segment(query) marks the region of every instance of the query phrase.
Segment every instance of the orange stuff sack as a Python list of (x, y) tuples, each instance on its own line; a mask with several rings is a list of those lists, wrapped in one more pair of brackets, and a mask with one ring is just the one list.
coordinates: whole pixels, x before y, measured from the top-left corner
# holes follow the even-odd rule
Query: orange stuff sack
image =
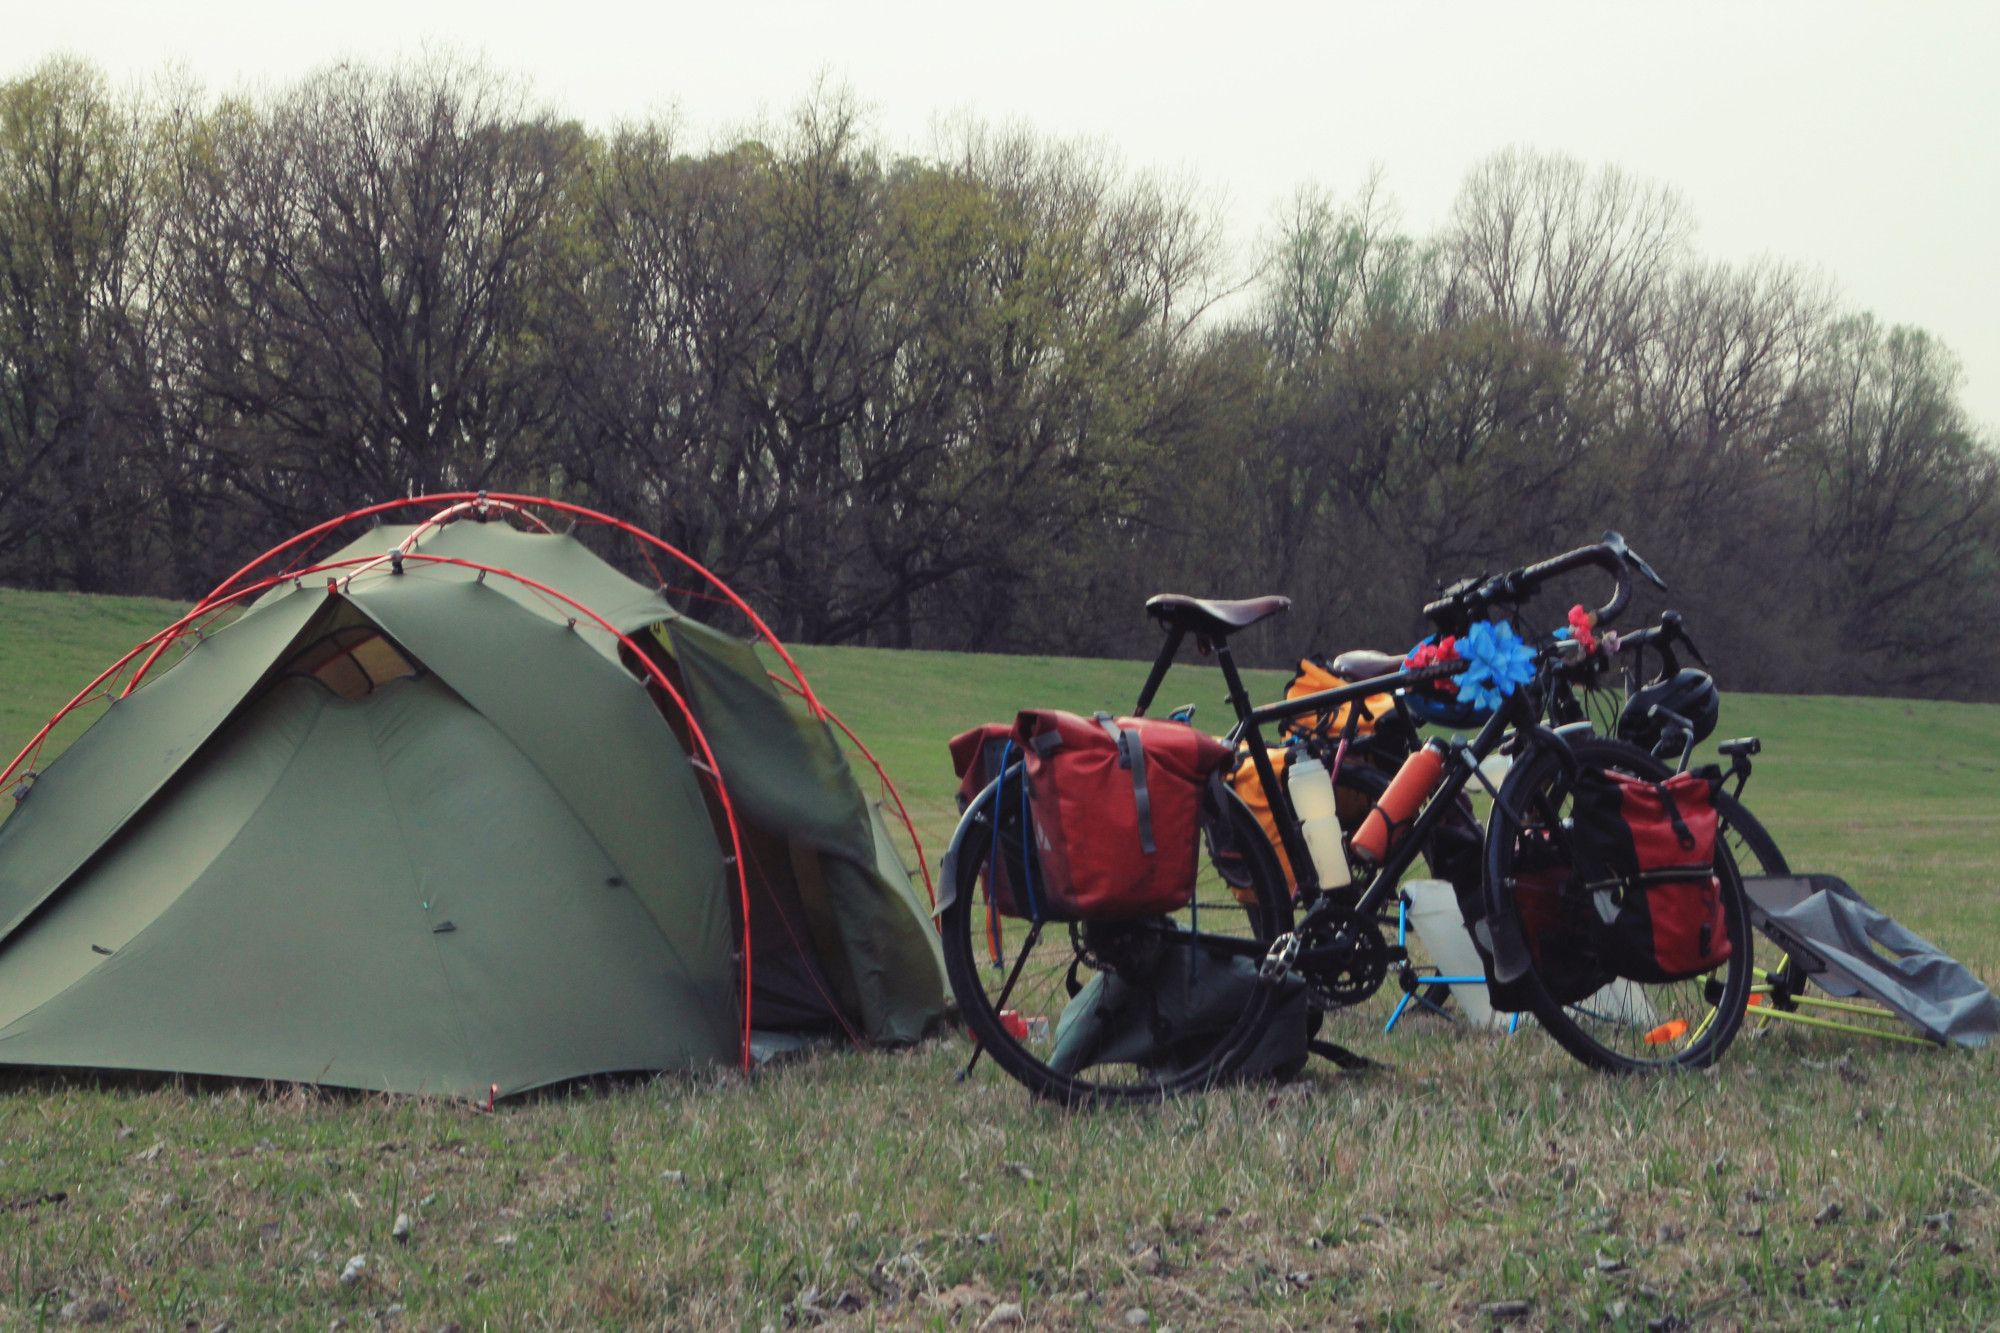
[[(1300, 660), (1298, 669), (1286, 688), (1284, 697), (1292, 699), (1341, 687), (1352, 683), (1333, 671), (1325, 654), (1315, 654)], [(1280, 727), (1284, 735), (1318, 731), (1328, 734), (1342, 734), (1356, 706), (1350, 703), (1322, 713), (1305, 715), (1285, 721)], [(1374, 732), (1376, 721), (1390, 714), (1394, 707), (1393, 697), (1385, 693), (1368, 696), (1361, 701), (1355, 736), (1368, 736)]]
[[(1229, 776), (1233, 790), (1255, 817), (1277, 855), (1278, 861), (1286, 876), (1288, 890), (1296, 894), (1297, 879), (1283, 845), (1276, 819), (1247, 748), (1239, 748), (1234, 767)], [(1335, 783), (1336, 814), (1344, 830), (1351, 832), (1371, 809), (1370, 797), (1346, 783)], [(1290, 748), (1267, 749), (1275, 776), (1280, 783), (1284, 783)], [(1254, 905), (1254, 894), (1247, 888), (1232, 886), (1232, 892), (1247, 905)]]

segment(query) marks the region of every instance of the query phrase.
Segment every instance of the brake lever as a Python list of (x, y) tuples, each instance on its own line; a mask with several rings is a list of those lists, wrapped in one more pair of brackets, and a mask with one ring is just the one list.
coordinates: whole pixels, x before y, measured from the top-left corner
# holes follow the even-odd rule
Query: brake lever
[(1705, 658), (1685, 629), (1677, 627), (1676, 636), (1701, 666), (1706, 669), (1708, 665)]
[(1664, 592), (1668, 587), (1654, 569), (1635, 551), (1631, 549), (1622, 535), (1615, 531), (1606, 531), (1601, 544), (1608, 548), (1614, 555), (1631, 567), (1635, 569), (1657, 588)]

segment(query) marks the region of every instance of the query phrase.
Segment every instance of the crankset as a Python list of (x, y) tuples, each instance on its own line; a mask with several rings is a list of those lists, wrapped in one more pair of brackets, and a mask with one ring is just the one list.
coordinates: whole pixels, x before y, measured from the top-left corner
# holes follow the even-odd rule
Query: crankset
[(1376, 994), (1385, 982), (1391, 968), (1406, 952), (1391, 946), (1379, 923), (1367, 918), (1347, 917), (1326, 922), (1306, 932), (1293, 966), (1306, 979), (1316, 1001), (1325, 1009), (1345, 1008), (1362, 1003)]

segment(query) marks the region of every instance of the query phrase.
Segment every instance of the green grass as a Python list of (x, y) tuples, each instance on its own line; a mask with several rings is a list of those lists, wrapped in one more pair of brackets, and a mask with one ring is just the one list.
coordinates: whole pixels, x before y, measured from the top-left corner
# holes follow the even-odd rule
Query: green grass
[[(1175, 1328), (1666, 1326), (1961, 1328), (2000, 1321), (2000, 1123), (1992, 1057), (1872, 1044), (1792, 1030), (1740, 1041), (1718, 1072), (1642, 1083), (1589, 1075), (1534, 1032), (1496, 1040), (1413, 1020), (1385, 1039), (1381, 1000), (1336, 1023), (1338, 1038), (1391, 1066), (1361, 1078), (1321, 1068), (1290, 1088), (1237, 1089), (1154, 1111), (1068, 1115), (1035, 1105), (989, 1066), (964, 1085), (951, 1079), (967, 1052), (954, 1036), (905, 1053), (829, 1054), (743, 1080), (723, 1073), (532, 1099), (490, 1116), (450, 1103), (199, 1084), (155, 1086), (32, 1079), (0, 1085), (0, 1326), (32, 1328), (70, 1313), (129, 1327), (682, 1327), (977, 1327), (999, 1304), (1020, 1304), (1028, 1327), (1124, 1327), (1129, 1310)], [(1722, 730), (1767, 741), (1749, 797), (1797, 865), (1834, 871), (1987, 975), (2000, 974), (1994, 867), (2000, 835), (2000, 707), (1727, 696)], [(871, 744), (903, 786), (934, 856), (952, 824), (948, 736), (1025, 704), (1125, 709), (1143, 669), (1115, 663), (809, 649), (800, 655), (823, 695)], [(166, 605), (0, 593), (0, 738), (11, 749), (104, 662), (173, 614)], [(1226, 717), (1213, 671), (1176, 673), (1165, 696)], [(338, 1280), (355, 1254), (369, 1257), (359, 1281)], [(398, 1212), (414, 1221), (407, 1244), (389, 1235)]]
[[(179, 618), (185, 608), (169, 602), (140, 598), (59, 596), (0, 588), (0, 749), (5, 749), (4, 766), (54, 711), (132, 646)], [(73, 733), (64, 730), (54, 738), (45, 751), (51, 759)]]

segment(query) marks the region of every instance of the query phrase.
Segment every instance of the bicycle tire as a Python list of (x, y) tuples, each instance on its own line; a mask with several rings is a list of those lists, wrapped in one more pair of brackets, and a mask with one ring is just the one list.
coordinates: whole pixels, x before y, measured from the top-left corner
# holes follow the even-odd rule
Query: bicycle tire
[[(1248, 986), (1241, 1011), (1223, 1015), (1212, 1033), (1190, 1035), (1176, 1044), (1177, 1063), (1163, 1072), (1126, 1064), (1062, 1068), (1052, 1065), (1058, 1015), (1071, 997), (1070, 985), (1080, 970), (1118, 972), (1118, 963), (1090, 955), (1080, 923), (1048, 922), (1038, 927), (1019, 919), (990, 916), (980, 877), (993, 849), (995, 785), (977, 797), (960, 821), (950, 900), (938, 916), (947, 975), (968, 1033), (988, 1057), (1037, 1097), (1069, 1105), (1159, 1100), (1212, 1087), (1233, 1072), (1256, 1047), (1270, 1017), (1274, 987), (1261, 983)], [(1249, 809), (1231, 793), (1210, 788), (1203, 801), (1204, 838), (1198, 860), (1195, 908), (1168, 919), (1182, 925), (1196, 919), (1201, 935), (1227, 934), (1255, 943), (1255, 957), (1291, 925), (1291, 903), (1276, 859)], [(1004, 1009), (1021, 1015), (1012, 1031), (1000, 1017)], [(1230, 880), (1242, 882), (1250, 901), (1240, 900)]]
[[(1767, 829), (1737, 798), (1722, 793), (1717, 800), (1721, 840), (1728, 847), (1742, 874), (1780, 877), (1792, 874), (1788, 861)], [(1780, 1008), (1790, 1008), (1784, 997), (1798, 994), (1805, 987), (1804, 969), (1775, 943), (1753, 930), (1753, 968), (1751, 982), (1754, 994), (1764, 994), (1766, 1003), (1774, 1003)], [(1757, 1005), (1750, 1005), (1750, 1017), (1755, 1017)], [(1780, 997), (1774, 1001), (1770, 998), (1774, 993)]]
[[(1718, 838), (1714, 869), (1721, 888), (1732, 956), (1718, 971), (1678, 982), (1649, 984), (1615, 978), (1576, 1001), (1560, 1001), (1530, 959), (1527, 996), (1536, 1019), (1565, 1050), (1589, 1067), (1610, 1072), (1635, 1073), (1708, 1067), (1726, 1051), (1743, 1022), (1755, 962), (1748, 906), (1734, 855)], [(1570, 796), (1557, 752), (1543, 746), (1515, 765), (1490, 816), (1485, 862), (1490, 909), (1500, 921), (1509, 913), (1521, 924), (1512, 894), (1516, 848), (1524, 844), (1521, 820), (1560, 839)], [(1578, 765), (1617, 768), (1658, 781), (1672, 771), (1654, 756), (1622, 741), (1588, 736), (1569, 743)]]

